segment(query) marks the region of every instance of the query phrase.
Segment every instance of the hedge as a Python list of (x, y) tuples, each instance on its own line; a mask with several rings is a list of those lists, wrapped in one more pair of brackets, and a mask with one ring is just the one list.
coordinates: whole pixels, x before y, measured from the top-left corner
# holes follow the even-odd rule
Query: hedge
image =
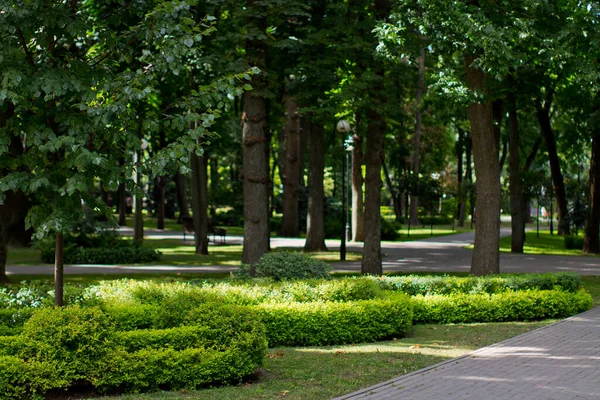
[(302, 346), (370, 342), (394, 336), (402, 336), (408, 332), (412, 324), (413, 315), (411, 298), (401, 294), (396, 294), (386, 299), (367, 300), (341, 303), (292, 303), (262, 304), (252, 308), (258, 312), (260, 319), (265, 325), (269, 346)]
[(75, 384), (93, 386), (102, 391), (116, 390), (134, 391), (162, 389), (195, 388), (205, 385), (234, 382), (254, 372), (263, 362), (267, 347), (264, 327), (253, 313), (246, 308), (208, 304), (191, 311), (184, 316), (185, 325), (163, 330), (116, 331), (114, 318), (98, 308), (64, 307), (38, 310), (25, 325), (20, 336), (0, 337), (0, 394), (0, 398), (20, 398), (33, 395), (41, 395), (55, 389), (67, 389)]
[(459, 293), (468, 294), (488, 293), (489, 294), (510, 291), (518, 291), (535, 289), (544, 290), (552, 290), (556, 288), (571, 292), (577, 292), (581, 287), (581, 277), (574, 273), (549, 273), (542, 274), (499, 275), (480, 277), (427, 276), (420, 276), (416, 275), (389, 277), (372, 277), (384, 290), (399, 291), (411, 295), (447, 295)]
[(456, 294), (448, 296), (435, 295), (429, 296), (413, 296), (414, 314), (414, 323), (426, 324), (431, 323), (464, 323), (487, 322), (522, 321), (537, 320), (547, 318), (564, 318), (592, 308), (593, 301), (591, 295), (583, 291), (579, 291), (574, 293), (555, 290), (529, 290), (531, 291), (510, 292), (491, 294)]

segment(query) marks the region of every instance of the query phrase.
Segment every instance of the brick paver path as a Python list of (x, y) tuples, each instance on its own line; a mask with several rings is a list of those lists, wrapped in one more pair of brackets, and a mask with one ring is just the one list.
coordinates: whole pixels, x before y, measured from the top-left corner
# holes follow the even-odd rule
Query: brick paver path
[(589, 311), (565, 320), (476, 351), (464, 356), (441, 363), (344, 396), (338, 399), (401, 399), (405, 400), (504, 399), (547, 399), (600, 399), (600, 306)]

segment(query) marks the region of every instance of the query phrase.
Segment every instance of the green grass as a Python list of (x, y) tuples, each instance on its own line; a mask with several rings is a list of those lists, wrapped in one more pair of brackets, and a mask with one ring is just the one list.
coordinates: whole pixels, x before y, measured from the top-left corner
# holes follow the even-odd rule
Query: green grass
[[(526, 234), (526, 239), (524, 249), (524, 254), (547, 255), (574, 256), (582, 256), (584, 255), (581, 250), (573, 249), (566, 249), (564, 243), (564, 236), (550, 235), (550, 231), (544, 230), (539, 232), (539, 238), (536, 231), (528, 231)], [(500, 252), (511, 252), (511, 236), (501, 238), (500, 243)]]
[(405, 223), (399, 231), (401, 236), (397, 241), (403, 242), (404, 241), (413, 241), (431, 238), (432, 237), (440, 237), (462, 233), (472, 231), (469, 229), (455, 227), (453, 230), (451, 225), (434, 225), (433, 229), (428, 226), (424, 228), (421, 224), (416, 227), (411, 227), (409, 235), (408, 227)]

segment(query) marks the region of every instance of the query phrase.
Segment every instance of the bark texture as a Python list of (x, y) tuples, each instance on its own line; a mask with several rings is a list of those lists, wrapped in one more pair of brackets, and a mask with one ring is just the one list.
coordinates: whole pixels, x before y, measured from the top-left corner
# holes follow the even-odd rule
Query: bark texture
[(594, 135), (592, 143), (592, 152), (589, 173), (589, 194), (588, 209), (586, 219), (583, 253), (600, 253), (600, 239), (599, 235), (600, 225), (600, 135)]
[(548, 153), (549, 157), (551, 173), (558, 209), (558, 235), (568, 235), (570, 231), (568, 219), (568, 204), (566, 195), (566, 191), (560, 165), (556, 143), (556, 137), (551, 125), (550, 114), (549, 107), (550, 109), (551, 92), (547, 97), (544, 105), (542, 105), (541, 100), (537, 100), (537, 116)]
[(180, 212), (180, 217), (189, 217), (189, 210), (187, 196), (187, 179), (185, 175), (178, 171), (177, 172), (175, 177), (176, 183), (176, 189), (177, 201)]
[(352, 196), (352, 213), (351, 217), (352, 237), (352, 241), (364, 242), (365, 233), (364, 228), (364, 212), (363, 187), (364, 179), (362, 173), (362, 167), (364, 158), (363, 147), (363, 138), (355, 134), (353, 137), (353, 145), (351, 166)]
[[(499, 238), (501, 193), (499, 175), (499, 144), (494, 132), (492, 106), (491, 102), (487, 101), (483, 103), (471, 103), (468, 108), (468, 116), (471, 126), (473, 150), (477, 190), (476, 209), (477, 220), (474, 247), (470, 272), (474, 275), (479, 276), (499, 273)], [(473, 59), (469, 57), (466, 60), (466, 80), (470, 89), (483, 94), (486, 88), (486, 77), (483, 71), (476, 69), (471, 66)]]
[(319, 251), (327, 251), (325, 240), (324, 213), (324, 187), (323, 183), (324, 175), (324, 160), (325, 156), (324, 141), (324, 127), (320, 124), (310, 123), (310, 161), (308, 170), (309, 174), (308, 179), (308, 204), (307, 227), (306, 239), (304, 251), (308, 252)]
[(207, 191), (208, 187), (207, 170), (207, 161), (205, 157), (196, 155), (195, 153), (190, 153), (191, 179), (192, 205), (195, 238), (195, 254), (208, 255), (208, 204)]
[(525, 240), (524, 191), (521, 182), (519, 148), (519, 130), (516, 101), (513, 95), (508, 97), (509, 111), (509, 127), (510, 131), (509, 138), (509, 174), (510, 196), (511, 227), (512, 231), (511, 244), (511, 252), (516, 253), (523, 253), (523, 248)]
[(381, 224), (380, 207), (382, 182), (381, 177), (381, 169), (383, 157), (383, 150), (385, 123), (383, 116), (375, 111), (372, 110), (367, 113), (368, 120), (367, 151), (366, 157), (365, 214), (365, 236), (361, 269), (361, 274), (382, 275), (383, 271), (382, 266), (381, 241)]
[(280, 236), (291, 237), (295, 237), (299, 236), (299, 201), (300, 149), (300, 123), (299, 108), (294, 99), (290, 96), (286, 96), (285, 101), (286, 113), (285, 136), (283, 186), (283, 213), (280, 231)]

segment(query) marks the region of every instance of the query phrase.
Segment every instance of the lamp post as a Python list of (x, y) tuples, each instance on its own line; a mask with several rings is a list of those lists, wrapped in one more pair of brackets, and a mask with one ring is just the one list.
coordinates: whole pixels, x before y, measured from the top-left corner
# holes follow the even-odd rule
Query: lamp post
[[(134, 203), (135, 207), (134, 220), (134, 240), (137, 242), (142, 242), (144, 234), (143, 231), (143, 217), (142, 213), (143, 203), (143, 198), (134, 193)], [(134, 153), (134, 158), (135, 172), (134, 179), (137, 187), (141, 182), (141, 174), (140, 169), (143, 157), (143, 152), (148, 146), (148, 142), (144, 139), (142, 139), (140, 149)]]
[[(348, 230), (349, 230), (347, 218), (347, 201), (346, 199), (347, 195), (346, 190), (347, 158), (347, 154), (344, 150), (344, 156), (342, 168), (342, 230), (341, 234), (340, 257), (341, 262), (346, 260), (346, 239)], [(340, 120), (336, 125), (336, 131), (347, 134), (351, 130), (349, 122), (346, 120)], [(346, 147), (346, 142), (344, 138), (343, 146)]]

